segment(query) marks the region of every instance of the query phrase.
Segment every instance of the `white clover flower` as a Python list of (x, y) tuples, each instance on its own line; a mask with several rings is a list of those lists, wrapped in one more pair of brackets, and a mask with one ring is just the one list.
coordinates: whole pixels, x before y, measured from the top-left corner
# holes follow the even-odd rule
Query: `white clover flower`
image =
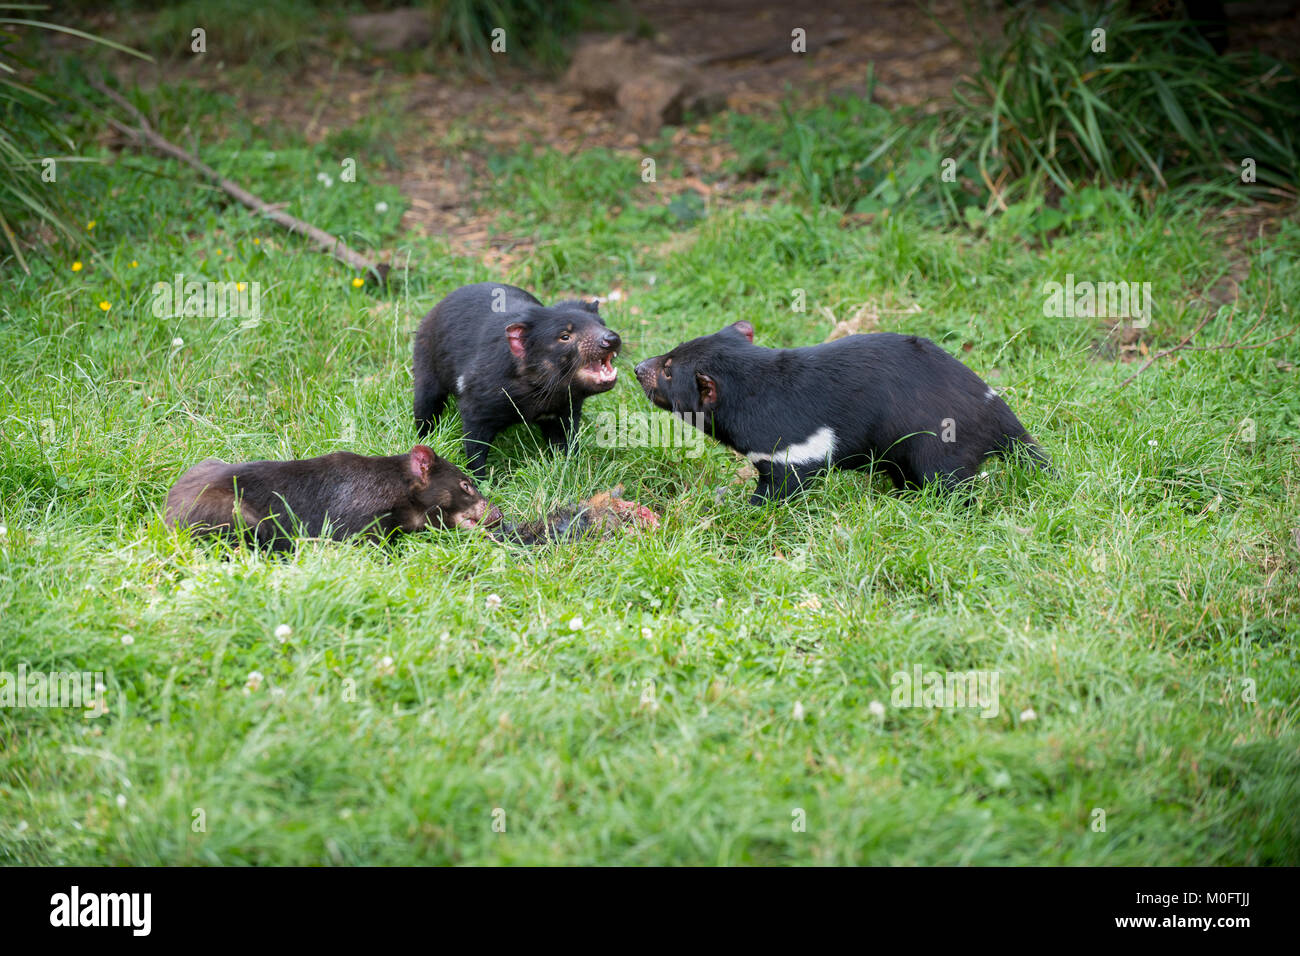
[(181, 348), (184, 344), (184, 340), (180, 337), (174, 337), (171, 344), (173, 348)]
[(275, 628), (274, 635), (280, 643), (285, 643), (293, 633), (292, 627), (287, 624), (281, 624)]
[(500, 607), (502, 603), (502, 598), (496, 594), (491, 594), (486, 597), (485, 604), (487, 610), (494, 610)]
[(1154, 439), (1150, 439), (1147, 444), (1151, 447), (1158, 447), (1158, 442)]
[(387, 212), (389, 208), (388, 204), (382, 200), (375, 203), (375, 211), (381, 214)]
[(879, 719), (885, 717), (885, 706), (878, 701), (872, 700), (869, 705), (868, 708), (869, 713), (874, 717)]
[(8, 530), (6, 525), (0, 525), (0, 537), (4, 537), (7, 536)]
[(134, 637), (130, 633), (126, 633), (121, 636), (121, 643), (126, 646), (131, 646), (134, 642)]
[(579, 631), (583, 629), (584, 625), (583, 619), (579, 616), (576, 616), (568, 622), (568, 626), (571, 631)]
[(1031, 708), (1026, 709), (1020, 713), (1019, 717), (1022, 722), (1029, 722), (1037, 719), (1037, 713)]
[(316, 180), (328, 188), (328, 187), (332, 186), (333, 182), (332, 178), (326, 172), (321, 172), (316, 175)]
[(124, 809), (127, 804), (127, 797), (123, 794), (119, 793), (116, 797), (116, 803), (119, 809)]
[(259, 689), (264, 679), (264, 675), (260, 672), (255, 670), (251, 672), (248, 676), (245, 688), (245, 692), (252, 692)]
[(641, 634), (642, 638), (648, 640), (653, 637), (653, 631), (649, 628), (641, 628)]
[(803, 721), (805, 714), (804, 708), (801, 702), (797, 701), (793, 704), (792, 716), (795, 721)]

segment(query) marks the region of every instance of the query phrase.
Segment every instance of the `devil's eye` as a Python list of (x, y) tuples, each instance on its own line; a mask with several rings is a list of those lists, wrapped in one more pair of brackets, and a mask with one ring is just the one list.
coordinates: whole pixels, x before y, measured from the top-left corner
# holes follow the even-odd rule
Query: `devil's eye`
[(668, 360), (663, 367), (665, 377), (671, 379), (671, 360)]
[(566, 342), (570, 340), (570, 333), (566, 331), (560, 335), (559, 340), (563, 342)]
[(467, 480), (463, 480), (460, 482), (460, 486), (463, 491), (467, 493), (471, 493), (474, 491)]

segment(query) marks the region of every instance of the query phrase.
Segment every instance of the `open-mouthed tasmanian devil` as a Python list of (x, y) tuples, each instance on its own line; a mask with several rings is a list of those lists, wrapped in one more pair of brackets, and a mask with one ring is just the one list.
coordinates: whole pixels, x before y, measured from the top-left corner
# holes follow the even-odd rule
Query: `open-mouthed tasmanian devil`
[(753, 326), (742, 321), (640, 363), (635, 371), (648, 399), (749, 458), (760, 476), (751, 503), (784, 498), (801, 489), (809, 477), (831, 466), (863, 469), (878, 464), (900, 488), (937, 481), (952, 488), (977, 476), (985, 457), (1023, 447), (1037, 464), (1046, 465), (1047, 458), (1004, 401), (972, 371), (928, 339), (891, 333), (860, 334), (819, 345), (792, 349), (773, 349), (753, 345)]
[(503, 429), (518, 423), (536, 423), (549, 443), (566, 450), (577, 430), (585, 398), (612, 389), (618, 376), (613, 363), (622, 344), (619, 335), (605, 326), (593, 302), (567, 301), (548, 307), (523, 289), (497, 283), (481, 283), (456, 289), (433, 308), (421, 322), (414, 340), (414, 417), (421, 435), (427, 434), (442, 411), (448, 396), (455, 394), (462, 422), (466, 455), (477, 478), (486, 477), (488, 446)]
[(264, 461), (231, 464), (215, 459), (207, 459), (186, 471), (168, 491), (165, 519), (169, 525), (190, 527), (195, 534), (214, 534), (255, 541), (276, 550), (288, 549), (297, 534), (317, 537), (326, 532), (336, 540), (363, 533), (381, 537), (426, 529), (470, 528), (495, 524), (502, 518), (463, 471), (425, 446), (417, 445), (407, 454), (373, 458), (342, 451), (306, 460)]

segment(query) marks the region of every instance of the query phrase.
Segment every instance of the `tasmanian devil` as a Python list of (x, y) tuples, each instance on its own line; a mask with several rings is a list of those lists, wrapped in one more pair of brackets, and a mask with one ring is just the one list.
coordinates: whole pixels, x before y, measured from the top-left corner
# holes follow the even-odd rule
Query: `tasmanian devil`
[(209, 458), (186, 471), (168, 491), (165, 519), (170, 526), (189, 526), (197, 533), (249, 538), (279, 551), (289, 547), (295, 533), (318, 537), (326, 530), (336, 540), (363, 533), (381, 537), (425, 529), (469, 528), (494, 524), (501, 518), (464, 472), (423, 445), (417, 445), (407, 454), (373, 458), (342, 451), (306, 460), (262, 461), (232, 464)]
[(742, 321), (640, 363), (635, 374), (650, 400), (749, 458), (760, 475), (751, 503), (784, 498), (801, 489), (808, 477), (830, 466), (864, 468), (875, 462), (902, 488), (936, 480), (951, 488), (978, 475), (984, 457), (1023, 446), (1040, 466), (1047, 458), (1004, 401), (973, 372), (928, 339), (891, 333), (858, 334), (816, 346), (788, 349), (754, 346), (752, 325)]
[(480, 480), (486, 476), (488, 446), (503, 429), (516, 423), (537, 423), (547, 441), (564, 450), (577, 430), (584, 399), (613, 388), (618, 374), (613, 364), (622, 343), (618, 334), (605, 326), (594, 303), (567, 301), (548, 307), (523, 289), (495, 283), (479, 283), (454, 290), (423, 318), (414, 340), (414, 417), (421, 436), (427, 434), (442, 411), (449, 393), (456, 395), (463, 428), (465, 448), (471, 469)]

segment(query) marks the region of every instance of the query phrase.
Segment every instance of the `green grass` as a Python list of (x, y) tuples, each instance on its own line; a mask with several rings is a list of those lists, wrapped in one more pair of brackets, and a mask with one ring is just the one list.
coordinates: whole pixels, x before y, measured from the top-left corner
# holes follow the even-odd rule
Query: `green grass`
[[(1044, 317), (1042, 283), (1065, 277), (1153, 282), (1152, 349), (1176, 343), (1209, 307), (1195, 297), (1228, 266), (1219, 216), (1162, 200), (1149, 212), (1107, 189), (1059, 234), (1029, 242), (996, 220), (978, 238), (891, 216), (849, 227), (832, 208), (757, 195), (700, 219), (676, 214), (631, 159), (607, 154), (498, 156), (486, 197), (510, 227), (543, 240), (509, 275), (496, 276), (437, 242), (400, 237), (373, 204), (397, 198), (367, 180), (325, 188), (314, 179), (337, 152), (259, 133), (191, 90), (176, 89), (158, 115), (222, 116), (227, 138), (205, 137), (205, 159), (329, 228), (397, 247), (414, 271), (384, 300), (350, 286), (351, 275), (157, 160), (136, 155), (77, 172), (100, 252), (75, 273), (68, 261), (34, 262), (31, 277), (8, 271), (0, 303), (0, 671), (104, 671), (112, 714), (87, 721), (75, 710), (0, 708), (0, 861), (7, 863), (528, 863), (1293, 864), (1300, 862), (1297, 622), (1300, 393), (1294, 339), (1247, 351), (1184, 352), (1116, 391), (1135, 366), (1100, 357), (1101, 321)], [(410, 418), (409, 334), (424, 311), (457, 284), (489, 278), (521, 282), (542, 296), (627, 290), (605, 315), (626, 341), (620, 385), (587, 409), (650, 411), (629, 374), (633, 361), (743, 317), (765, 345), (813, 344), (863, 301), (919, 312), (883, 312), (881, 328), (929, 335), (997, 385), (1058, 463), (1055, 477), (994, 464), (970, 509), (931, 491), (899, 496), (861, 473), (833, 473), (785, 508), (750, 509), (736, 456), (712, 444), (695, 460), (664, 450), (583, 448), (567, 459), (535, 453), (536, 434), (509, 433), (484, 491), (516, 519), (615, 485), (664, 514), (662, 530), (640, 537), (522, 551), (467, 533), (428, 534), (389, 546), (306, 542), (286, 560), (219, 551), (167, 530), (159, 512), (168, 484), (197, 459), (399, 452), (417, 441)], [(1293, 218), (1243, 250), (1252, 265), (1235, 312), (1225, 307), (1200, 335), (1207, 345), (1267, 309), (1257, 341), (1295, 327), (1300, 231)], [(261, 323), (153, 317), (151, 286), (178, 274), (262, 283), (267, 296)], [(913, 669), (999, 672), (999, 712), (891, 707), (891, 675)], [(458, 418), (447, 415), (431, 444), (462, 463)], [(807, 311), (790, 310), (795, 288), (807, 292)]]
[(0, 2), (0, 242), (19, 269), (28, 269), (20, 236), (32, 232), (37, 224), (76, 246), (82, 237), (71, 224), (66, 191), (57, 187), (60, 165), (65, 175), (83, 159), (75, 155), (75, 146), (61, 127), (64, 113), (85, 112), (84, 101), (68, 95), (68, 85), (40, 75), (40, 67), (32, 53), (40, 37), (74, 37), (88, 45), (99, 44), (115, 52), (147, 59), (143, 54), (63, 23), (44, 19), (45, 8), (39, 5)]

